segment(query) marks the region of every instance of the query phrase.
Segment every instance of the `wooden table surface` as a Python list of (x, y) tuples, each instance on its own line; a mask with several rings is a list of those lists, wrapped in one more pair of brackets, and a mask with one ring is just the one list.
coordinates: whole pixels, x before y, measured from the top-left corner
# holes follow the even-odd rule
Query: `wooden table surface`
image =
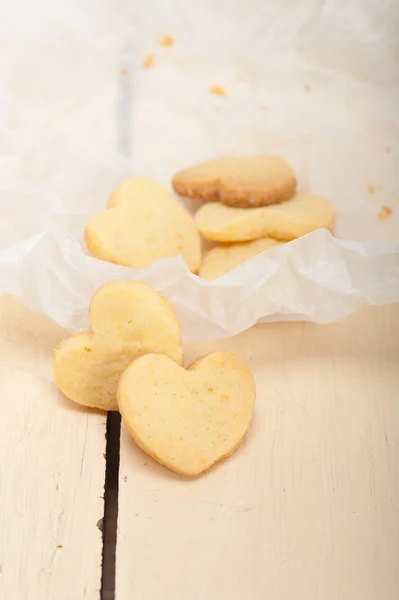
[[(398, 600), (399, 589), (399, 306), (364, 309), (342, 322), (326, 326), (298, 323), (260, 325), (232, 339), (186, 347), (187, 363), (199, 355), (218, 348), (236, 352), (252, 367), (257, 383), (257, 408), (251, 430), (239, 451), (198, 479), (188, 480), (171, 474), (137, 449), (122, 426), (120, 446), (119, 491), (107, 489), (107, 516), (118, 513), (116, 564), (104, 564), (103, 598), (114, 598), (112, 577), (115, 572), (115, 600)], [(104, 511), (106, 415), (74, 406), (57, 391), (52, 378), (52, 348), (67, 334), (45, 317), (34, 315), (10, 298), (0, 298), (1, 378), (0, 433), (0, 598), (15, 600), (98, 600), (101, 594), (103, 538), (100, 529)], [(113, 562), (113, 535), (106, 535), (105, 560)], [(118, 477), (114, 466), (114, 474), (107, 472), (107, 486)]]

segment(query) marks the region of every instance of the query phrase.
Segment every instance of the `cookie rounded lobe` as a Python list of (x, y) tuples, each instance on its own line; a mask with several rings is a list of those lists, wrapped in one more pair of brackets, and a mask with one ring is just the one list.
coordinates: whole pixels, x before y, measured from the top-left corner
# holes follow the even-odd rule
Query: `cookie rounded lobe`
[(162, 201), (169, 202), (171, 196), (169, 191), (166, 187), (159, 183), (146, 178), (134, 177), (122, 181), (112, 193), (107, 203), (107, 208), (112, 208), (133, 205), (138, 202), (143, 204), (152, 203), (159, 205)]

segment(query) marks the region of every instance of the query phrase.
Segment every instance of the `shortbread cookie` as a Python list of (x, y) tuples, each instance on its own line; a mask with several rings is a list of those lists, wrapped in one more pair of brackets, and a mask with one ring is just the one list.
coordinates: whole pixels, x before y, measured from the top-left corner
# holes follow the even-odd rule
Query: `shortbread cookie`
[(326, 228), (332, 231), (334, 224), (334, 213), (330, 204), (326, 199), (308, 192), (299, 192), (290, 200), (279, 205), (249, 209), (231, 208), (218, 203), (202, 205), (195, 215), (195, 221), (198, 229), (203, 236), (211, 240), (222, 242), (251, 241), (262, 237), (269, 236), (279, 240), (288, 241), (295, 239), (319, 228)]
[(64, 341), (55, 349), (54, 360), (55, 382), (67, 397), (79, 404), (104, 410), (118, 410), (116, 394), (120, 376), (126, 367), (136, 358), (147, 353), (163, 353), (181, 365), (183, 361), (181, 331), (178, 321), (168, 301), (143, 283), (131, 281), (114, 281), (101, 286), (93, 297), (89, 308), (91, 331), (77, 334)]
[(224, 157), (202, 163), (196, 166), (181, 171), (174, 176), (172, 182), (174, 188), (180, 195), (199, 198), (207, 201), (219, 201), (224, 204), (236, 207), (259, 207), (282, 202), (291, 198), (295, 193), (297, 181), (293, 170), (283, 159), (273, 156), (247, 156), (243, 157)]
[(223, 352), (216, 352), (198, 359), (187, 371), (166, 357), (152, 354), (139, 358), (130, 365), (122, 376), (118, 390), (118, 403), (123, 420), (136, 443), (147, 453), (159, 462), (177, 473), (194, 476), (209, 468), (212, 464), (229, 455), (238, 447), (248, 429), (253, 411), (256, 393), (253, 377), (247, 366), (235, 355)]
[(109, 208), (92, 217), (85, 230), (85, 241), (93, 257), (117, 264), (142, 269), (158, 259), (181, 255), (194, 273), (198, 270), (201, 260), (201, 249), (200, 238), (193, 219), (181, 204), (161, 185), (151, 181), (133, 178), (122, 182), (112, 195), (108, 203)]
[(123, 207), (130, 206), (135, 207), (136, 203), (147, 204), (154, 204), (156, 207), (161, 205), (163, 198), (167, 206), (170, 202), (172, 196), (166, 187), (159, 183), (146, 178), (134, 177), (123, 181), (118, 185), (111, 195), (107, 203), (107, 208)]
[(208, 251), (204, 258), (199, 271), (199, 276), (205, 279), (214, 280), (230, 271), (239, 265), (267, 249), (277, 246), (280, 242), (271, 238), (261, 238), (254, 241), (238, 243), (226, 244), (216, 247)]

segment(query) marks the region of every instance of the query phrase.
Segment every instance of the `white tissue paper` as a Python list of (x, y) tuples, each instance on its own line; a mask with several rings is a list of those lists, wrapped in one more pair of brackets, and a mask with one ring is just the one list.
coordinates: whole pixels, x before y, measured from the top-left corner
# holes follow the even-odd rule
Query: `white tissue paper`
[[(0, 74), (0, 292), (13, 294), (33, 310), (45, 313), (72, 332), (88, 327), (88, 303), (97, 286), (115, 278), (139, 279), (167, 296), (181, 321), (185, 342), (233, 335), (259, 321), (308, 320), (322, 324), (348, 316), (361, 304), (381, 304), (399, 301), (399, 187), (398, 172), (399, 136), (398, 123), (399, 79), (394, 58), (398, 19), (392, 2), (318, 1), (266, 3), (261, 0), (241, 2), (121, 2), (117, 12), (111, 0), (101, 0), (91, 14), (72, 2), (55, 20), (50, 16), (51, 3), (42, 1), (21, 21), (5, 18), (0, 45), (7, 64)], [(122, 179), (134, 175), (147, 176), (168, 185), (174, 172), (195, 162), (223, 154), (256, 154), (280, 154), (293, 165), (302, 188), (329, 198), (337, 214), (335, 238), (324, 229), (262, 253), (216, 281), (205, 281), (190, 273), (182, 258), (164, 259), (141, 271), (101, 262), (89, 256), (83, 241), (83, 230), (90, 217), (104, 207), (111, 191)], [(377, 219), (383, 205), (393, 210), (386, 220)], [(128, 159), (119, 156), (114, 148), (127, 151), (130, 143), (133, 155)], [(210, 88), (215, 85), (225, 88), (225, 96), (213, 95)], [(168, 34), (175, 42), (166, 48), (159, 41)], [(147, 55), (154, 55), (152, 68), (142, 67)]]

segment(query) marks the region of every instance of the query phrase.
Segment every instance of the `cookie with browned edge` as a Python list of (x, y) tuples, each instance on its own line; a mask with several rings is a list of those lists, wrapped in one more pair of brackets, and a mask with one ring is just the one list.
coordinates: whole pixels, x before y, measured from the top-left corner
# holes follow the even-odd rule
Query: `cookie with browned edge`
[(261, 156), (223, 157), (205, 162), (179, 172), (173, 177), (172, 182), (174, 189), (183, 196), (197, 198), (207, 201), (218, 201), (229, 206), (246, 208), (251, 207), (265, 206), (283, 202), (291, 198), (295, 193), (297, 182), (294, 172), (287, 162), (281, 158), (274, 156)]

